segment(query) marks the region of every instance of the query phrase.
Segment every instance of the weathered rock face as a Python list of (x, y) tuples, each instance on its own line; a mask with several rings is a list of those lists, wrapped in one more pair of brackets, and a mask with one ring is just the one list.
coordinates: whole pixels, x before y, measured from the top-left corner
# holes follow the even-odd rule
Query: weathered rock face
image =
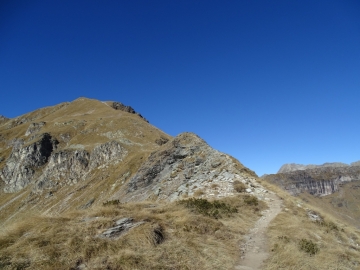
[(144, 118), (141, 114), (137, 113), (131, 106), (127, 106), (119, 102), (113, 102), (111, 105), (111, 107), (117, 110), (119, 110), (134, 114), (138, 115), (140, 117), (146, 121), (147, 123), (148, 121), (148, 120)]
[(34, 175), (36, 169), (37, 169), (45, 164), (58, 143), (56, 139), (52, 138), (50, 134), (46, 133), (41, 135), (39, 140), (26, 146), (17, 145), (17, 147), (14, 146), (11, 154), (5, 165), (4, 169), (1, 171), (0, 175), (3, 180), (7, 185), (5, 188), (5, 192), (15, 192), (20, 190), (28, 185), (31, 181)]
[(51, 157), (50, 160), (36, 184), (35, 191), (41, 191), (45, 188), (55, 188), (62, 185), (67, 184), (73, 184), (78, 182), (82, 177), (87, 170), (89, 162), (90, 156), (88, 152), (84, 150), (65, 150), (54, 153)]
[(119, 163), (126, 156), (127, 152), (117, 141), (111, 141), (95, 147), (91, 154), (84, 150), (74, 150), (68, 149), (56, 152), (52, 154), (49, 162), (44, 170), (35, 187), (35, 191), (41, 191), (46, 188), (49, 189), (55, 189), (61, 186), (75, 184), (81, 180), (85, 180), (88, 172), (96, 168), (104, 168), (106, 165)]
[[(96, 168), (102, 168), (107, 165), (119, 163), (126, 156), (127, 152), (118, 142), (112, 141), (102, 144), (94, 148), (90, 155), (86, 150), (70, 149), (66, 149), (55, 151), (58, 141), (46, 133), (41, 135), (36, 142), (26, 146), (22, 146), (24, 142), (14, 142), (12, 153), (0, 175), (6, 184), (4, 192), (16, 192), (24, 188), (32, 182), (36, 182), (34, 187), (34, 191), (39, 192), (46, 188), (56, 188), (65, 185), (75, 184), (80, 180), (85, 178), (88, 172)], [(37, 171), (37, 177), (34, 176)]]
[(346, 182), (355, 181), (360, 180), (360, 166), (342, 166), (338, 167), (328, 166), (323, 166), (315, 168), (293, 171), (265, 176), (262, 178), (278, 185), (293, 195), (297, 195), (302, 192), (308, 192), (313, 195), (320, 196), (328, 195), (338, 191), (342, 184)]
[(232, 183), (235, 180), (243, 180), (244, 183), (251, 178), (257, 177), (254, 173), (235, 161), (230, 157), (213, 149), (203, 140), (196, 135), (191, 133), (182, 133), (164, 145), (157, 151), (152, 153), (133, 178), (129, 182), (127, 193), (123, 198), (125, 200), (144, 200), (151, 197), (160, 200), (175, 200), (180, 196), (190, 196), (197, 192), (200, 196), (207, 197), (214, 197), (232, 195), (234, 191)]
[(46, 123), (44, 122), (40, 122), (38, 123), (34, 123), (30, 124), (28, 129), (27, 130), (25, 134), (25, 136), (27, 136), (31, 134), (35, 133), (41, 130), (42, 127), (45, 126)]
[(121, 146), (118, 142), (114, 141), (111, 141), (96, 147), (95, 148), (92, 152), (90, 158), (90, 169), (92, 169), (106, 165), (110, 163), (117, 163), (121, 162), (124, 157), (125, 157), (127, 153), (126, 149)]

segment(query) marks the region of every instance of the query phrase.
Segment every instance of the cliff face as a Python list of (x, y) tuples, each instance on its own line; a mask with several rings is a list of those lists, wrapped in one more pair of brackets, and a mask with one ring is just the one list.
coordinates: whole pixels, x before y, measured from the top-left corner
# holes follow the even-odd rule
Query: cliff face
[(309, 168), (264, 176), (264, 179), (278, 185), (293, 195), (297, 195), (302, 192), (308, 192), (313, 195), (322, 196), (331, 194), (339, 190), (343, 183), (360, 180), (360, 166), (350, 166), (342, 164), (338, 167), (333, 164), (329, 166), (320, 166), (313, 168)]
[(56, 147), (59, 142), (46, 132), (45, 134), (42, 134), (38, 140), (26, 146), (15, 145), (12, 150), (10, 157), (7, 159), (6, 164), (4, 168), (0, 173), (1, 178), (6, 182), (5, 192), (15, 192), (20, 190), (27, 186), (33, 179), (36, 170), (46, 164), (51, 154)]

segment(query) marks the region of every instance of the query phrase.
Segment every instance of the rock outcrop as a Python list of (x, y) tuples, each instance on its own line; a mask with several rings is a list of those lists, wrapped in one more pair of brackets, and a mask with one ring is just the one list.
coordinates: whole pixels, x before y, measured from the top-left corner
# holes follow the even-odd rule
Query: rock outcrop
[(158, 151), (152, 153), (147, 160), (140, 168), (133, 178), (129, 181), (127, 194), (123, 196), (123, 200), (145, 200), (149, 198), (154, 198), (158, 200), (168, 200), (172, 201), (177, 199), (181, 196), (190, 196), (195, 195), (203, 197), (219, 197), (233, 195), (235, 192), (232, 184), (234, 180), (240, 180), (248, 184), (250, 180), (256, 177), (254, 173), (229, 156), (211, 148), (206, 142), (196, 135), (192, 133), (182, 133), (162, 146)]
[(52, 152), (56, 149), (56, 145), (58, 144), (57, 140), (53, 138), (49, 133), (43, 133), (38, 140), (28, 145), (22, 146), (21, 144), (13, 147), (12, 152), (6, 163), (5, 167), (3, 169), (0, 173), (0, 175), (4, 182), (6, 183), (5, 192), (15, 192), (20, 190), (28, 185), (32, 180), (36, 170), (45, 164), (46, 164)]
[(44, 122), (37, 122), (39, 123), (34, 123), (30, 124), (25, 134), (25, 136), (27, 136), (31, 134), (35, 133), (41, 130), (42, 127), (45, 126), (46, 123)]
[(0, 124), (2, 124), (8, 121), (10, 119), (5, 117), (6, 116), (0, 115)]
[(318, 166), (310, 169), (304, 169), (269, 175), (265, 176), (262, 178), (278, 185), (293, 195), (297, 195), (302, 192), (308, 192), (313, 195), (320, 196), (328, 195), (338, 191), (343, 183), (347, 182), (360, 180), (360, 166), (350, 166), (340, 163), (340, 166), (335, 166), (333, 162), (331, 165)]
[(90, 156), (88, 152), (84, 150), (63, 150), (54, 153), (51, 157), (50, 160), (36, 184), (35, 191), (39, 192), (46, 188), (55, 189), (66, 184), (68, 185), (77, 183), (83, 176), (87, 170), (89, 163)]
[(143, 119), (147, 122), (148, 122), (148, 120), (144, 118), (141, 114), (135, 111), (131, 106), (127, 106), (119, 102), (113, 102), (111, 105), (111, 107), (115, 109), (115, 110), (119, 110), (134, 114), (138, 115), (139, 117)]
[(126, 156), (127, 152), (117, 141), (111, 141), (95, 147), (90, 155), (86, 150), (68, 149), (58, 151), (52, 154), (50, 160), (36, 184), (35, 189), (37, 191), (41, 191), (46, 188), (49, 189), (56, 189), (64, 185), (71, 185), (76, 183), (81, 180), (85, 180), (88, 173), (95, 168), (101, 169), (110, 164), (116, 164), (122, 161), (122, 159)]
[(115, 141), (111, 141), (104, 144), (95, 147), (91, 154), (90, 159), (90, 169), (93, 169), (99, 167), (104, 166), (111, 163), (117, 163), (121, 162), (124, 157), (126, 156), (127, 152), (127, 150), (121, 146), (118, 142)]

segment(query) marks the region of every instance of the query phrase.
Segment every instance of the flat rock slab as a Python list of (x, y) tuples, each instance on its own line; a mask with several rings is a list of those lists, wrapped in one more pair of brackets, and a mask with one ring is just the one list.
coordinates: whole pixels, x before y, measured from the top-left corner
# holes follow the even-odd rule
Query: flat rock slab
[(100, 237), (113, 238), (118, 237), (131, 229), (136, 227), (146, 222), (142, 221), (138, 222), (133, 222), (133, 219), (131, 218), (123, 218), (121, 219), (120, 219), (115, 222), (116, 226), (110, 228), (100, 234)]

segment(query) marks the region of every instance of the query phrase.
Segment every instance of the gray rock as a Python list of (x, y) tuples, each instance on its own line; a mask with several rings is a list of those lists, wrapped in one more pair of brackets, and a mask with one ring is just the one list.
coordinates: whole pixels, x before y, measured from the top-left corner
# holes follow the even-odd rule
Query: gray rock
[[(227, 156), (213, 149), (203, 140), (193, 133), (182, 133), (164, 145), (157, 151), (153, 152), (129, 181), (126, 195), (120, 192), (117, 198), (121, 198), (122, 201), (136, 200), (138, 201), (145, 200), (154, 195), (158, 194), (157, 200), (167, 200), (172, 201), (181, 198), (182, 194), (192, 196), (195, 190), (199, 189), (203, 190), (203, 196), (209, 196), (211, 187), (209, 183), (213, 181), (222, 181), (222, 188), (217, 196), (220, 196), (232, 190), (232, 179), (239, 175), (254, 175), (247, 169)], [(224, 165), (229, 171), (220, 171), (219, 164)], [(162, 190), (159, 194), (155, 190)], [(216, 168), (212, 167), (215, 163)], [(209, 189), (209, 192), (205, 191)]]
[(157, 139), (156, 138), (155, 143), (159, 144), (157, 145), (162, 145), (168, 142), (170, 140), (164, 137), (161, 137)]
[(112, 163), (117, 163), (121, 161), (125, 157), (127, 153), (126, 149), (122, 147), (119, 143), (115, 141), (111, 141), (96, 147), (94, 149), (91, 154), (90, 159), (90, 169), (93, 169), (98, 167), (101, 165)]
[(51, 153), (55, 150), (58, 143), (56, 139), (52, 138), (50, 134), (46, 133), (41, 136), (39, 140), (26, 146), (14, 147), (10, 156), (6, 163), (5, 167), (0, 173), (1, 178), (6, 184), (4, 191), (7, 192), (16, 192), (22, 189), (28, 185), (33, 179), (36, 170), (40, 167), (47, 163)]
[(25, 136), (27, 136), (31, 134), (35, 133), (41, 130), (42, 127), (45, 126), (46, 122), (41, 122), (37, 123), (34, 123), (30, 124), (25, 134)]
[(40, 192), (45, 188), (54, 188), (66, 184), (73, 184), (78, 182), (87, 171), (88, 166), (90, 158), (90, 154), (84, 150), (64, 150), (53, 153), (48, 163), (38, 181), (36, 184), (34, 191)]
[(82, 209), (86, 209), (92, 206), (92, 205), (95, 201), (94, 197), (93, 199), (89, 200), (86, 204), (80, 207)]
[(65, 134), (60, 134), (60, 136), (61, 140), (67, 143), (68, 142), (71, 140), (71, 136), (70, 133), (63, 133)]
[(339, 189), (343, 183), (358, 180), (360, 180), (360, 166), (323, 166), (310, 169), (298, 170), (285, 173), (271, 174), (263, 177), (263, 179), (278, 185), (293, 195), (297, 195), (302, 192), (308, 192), (313, 195), (318, 196), (323, 196), (331, 194), (339, 190)]
[(221, 162), (219, 161), (215, 161), (211, 163), (211, 166), (214, 168), (216, 168), (221, 165)]
[(140, 114), (135, 111), (131, 106), (127, 106), (119, 102), (113, 102), (111, 105), (111, 107), (115, 109), (115, 110), (119, 110), (134, 114), (138, 115), (141, 118), (147, 122), (149, 121), (147, 120)]
[(124, 218), (120, 219), (115, 222), (116, 226), (110, 228), (103, 232), (100, 236), (100, 237), (104, 237), (111, 238), (118, 237), (131, 229), (136, 227), (144, 223), (143, 221), (137, 222), (134, 223), (132, 218)]

